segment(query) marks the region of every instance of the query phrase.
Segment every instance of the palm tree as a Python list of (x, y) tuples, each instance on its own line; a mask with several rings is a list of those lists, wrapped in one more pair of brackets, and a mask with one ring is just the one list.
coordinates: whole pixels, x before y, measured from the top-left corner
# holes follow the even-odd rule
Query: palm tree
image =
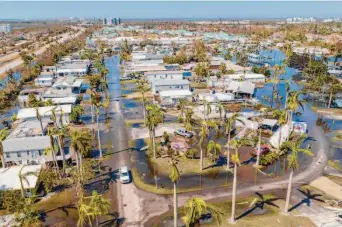
[(4, 155), (4, 152), (2, 142), (3, 141), (5, 140), (8, 134), (8, 130), (5, 128), (4, 128), (0, 130), (0, 151), (2, 166), (2, 168), (5, 168), (6, 166)]
[(191, 131), (192, 129), (192, 124), (193, 118), (192, 120), (193, 113), (194, 113), (192, 109), (188, 108), (190, 109), (186, 109), (185, 114), (185, 128), (187, 131)]
[(171, 172), (169, 176), (169, 177), (172, 182), (174, 186), (174, 227), (177, 227), (177, 222), (178, 218), (177, 211), (178, 207), (177, 196), (177, 189), (176, 185), (180, 178), (180, 173), (177, 167), (177, 160), (173, 159), (171, 159), (170, 161), (169, 159), (169, 164), (171, 167)]
[(140, 92), (143, 100), (143, 107), (144, 121), (146, 124), (146, 110), (145, 106), (146, 104), (145, 93), (149, 91), (150, 89), (149, 87), (142, 83), (141, 83), (139, 84), (138, 85), (136, 89), (138, 93), (139, 92)]
[(56, 136), (57, 136), (57, 140), (59, 149), (62, 156), (63, 164), (63, 173), (65, 173), (66, 167), (66, 160), (64, 148), (64, 139), (66, 134), (67, 136), (69, 129), (62, 124), (61, 123), (60, 128), (55, 127), (50, 133), (51, 133)]
[(207, 122), (208, 121), (202, 120), (201, 129), (200, 134), (199, 132), (200, 138), (198, 145), (200, 149), (200, 169), (202, 172), (203, 168), (203, 150), (202, 145), (204, 144), (204, 140), (209, 134), (209, 127)]
[(146, 106), (146, 113), (147, 111), (146, 118), (146, 125), (149, 130), (150, 134), (150, 139), (152, 139), (153, 153), (154, 159), (156, 159), (156, 153), (155, 134), (155, 130), (159, 123), (163, 122), (163, 114), (161, 110), (157, 105), (153, 104)]
[(78, 215), (77, 227), (83, 227), (87, 223), (90, 225), (92, 225), (92, 220), (95, 216), (92, 212), (92, 208), (86, 201), (86, 199), (83, 194), (85, 194), (82, 192), (79, 199), (77, 203)]
[(57, 161), (55, 148), (53, 135), (54, 135), (53, 129), (52, 128), (48, 128), (48, 134), (50, 141), (50, 146), (49, 150), (46, 150), (45, 153), (49, 153), (51, 152), (53, 160), (55, 167), (56, 175), (58, 175), (60, 179), (61, 177), (61, 176), (59, 172), (58, 162)]
[(39, 107), (35, 107), (36, 119), (39, 121), (42, 135), (44, 136), (45, 134), (42, 121), (42, 118), (39, 112)]
[(300, 96), (302, 93), (301, 91), (290, 91), (287, 100), (287, 104), (286, 104), (288, 112), (289, 112), (287, 118), (288, 116), (289, 128), (289, 134), (290, 136), (290, 131), (291, 127), (290, 127), (292, 123), (292, 113), (296, 111), (300, 106), (304, 111), (304, 100), (302, 100), (301, 101)]
[(93, 138), (89, 132), (89, 130), (86, 130), (82, 129), (84, 130), (70, 130), (70, 138), (71, 140), (70, 145), (73, 149), (76, 154), (76, 161), (77, 167), (79, 171), (81, 170), (82, 160), (82, 155), (91, 148), (91, 142)]
[(245, 123), (238, 118), (241, 116), (241, 115), (237, 113), (233, 113), (226, 121), (225, 126), (226, 124), (226, 133), (228, 134), (228, 138), (227, 145), (228, 146), (227, 153), (227, 163), (226, 170), (229, 171), (230, 169), (230, 152), (231, 134), (232, 128), (235, 127), (236, 121), (240, 121), (243, 125)]
[(342, 86), (338, 81), (337, 83), (333, 83), (329, 88), (328, 90), (330, 94), (329, 97), (328, 108), (332, 107), (331, 106), (333, 94), (335, 94), (342, 91)]
[(304, 142), (307, 137), (306, 135), (302, 135), (298, 138), (290, 141), (285, 141), (282, 146), (282, 149), (286, 149), (292, 152), (288, 155), (288, 164), (291, 169), (291, 173), (290, 173), (288, 186), (287, 193), (286, 202), (284, 210), (284, 213), (288, 213), (289, 204), (291, 193), (292, 181), (294, 170), (296, 170), (299, 168), (298, 155), (299, 152), (309, 156), (313, 156), (313, 154), (310, 150), (301, 148), (302, 143)]
[(222, 120), (222, 112), (225, 112), (225, 106), (220, 102), (217, 103), (218, 110), (219, 108), (220, 120)]
[(186, 227), (195, 226), (199, 226), (199, 220), (202, 216), (204, 214), (211, 213), (211, 216), (216, 219), (219, 224), (221, 224), (222, 220), (223, 212), (215, 206), (210, 204), (207, 204), (202, 198), (196, 197), (191, 197), (193, 198), (188, 199), (184, 207), (184, 215), (182, 218), (183, 222), (185, 223)]
[(207, 155), (210, 155), (211, 157), (211, 161), (213, 162), (217, 160), (217, 158), (219, 155), (222, 149), (220, 144), (216, 143), (214, 142), (216, 141), (210, 140), (207, 146)]
[(23, 184), (23, 180), (25, 181), (28, 186), (29, 186), (29, 181), (27, 179), (28, 176), (32, 176), (33, 175), (37, 177), (38, 177), (38, 173), (36, 172), (27, 172), (23, 174), (22, 175), (22, 171), (25, 166), (26, 165), (22, 165), (20, 169), (18, 174), (20, 185), (22, 198), (26, 198), (26, 194)]
[(96, 116), (97, 131), (98, 147), (100, 155), (100, 159), (101, 158), (103, 157), (102, 150), (100, 134), (99, 120), (100, 112), (100, 108), (104, 105), (100, 102), (96, 102), (94, 106), (95, 106), (96, 110), (95, 112)]
[(110, 205), (111, 205), (110, 202), (101, 195), (95, 190), (93, 190), (90, 199), (89, 207), (91, 207), (91, 212), (94, 217), (95, 215), (96, 225), (97, 226), (99, 226), (99, 217), (103, 215), (105, 215), (109, 213)]
[(21, 54), (20, 52), (21, 60), (22, 60), (24, 65), (27, 69), (29, 73), (29, 77), (31, 78), (31, 66), (33, 62), (34, 58), (26, 53), (27, 52), (22, 52)]
[(237, 180), (237, 166), (240, 165), (241, 165), (239, 155), (239, 149), (244, 145), (247, 143), (247, 137), (243, 137), (240, 139), (234, 139), (232, 142), (232, 144), (235, 149), (235, 153), (232, 157), (232, 161), (234, 162), (234, 176), (233, 180), (232, 197), (232, 209), (230, 221), (231, 223), (235, 223), (236, 222), (235, 217), (236, 199)]
[(207, 120), (208, 116), (211, 112), (211, 104), (209, 102), (204, 99), (202, 104), (203, 106), (203, 120)]

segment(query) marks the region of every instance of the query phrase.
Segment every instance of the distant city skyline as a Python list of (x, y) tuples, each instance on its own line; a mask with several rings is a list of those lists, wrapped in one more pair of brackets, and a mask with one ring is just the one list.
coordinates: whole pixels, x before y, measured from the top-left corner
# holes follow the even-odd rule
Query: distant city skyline
[(124, 19), (207, 19), (217, 19), (221, 18), (228, 19), (278, 19), (290, 17), (311, 17), (323, 18), (332, 17), (342, 17), (342, 2), (310, 2), (306, 1), (302, 2), (271, 2), (267, 1), (235, 2), (220, 2), (211, 1), (206, 2), (202, 1), (198, 2), (190, 1), (184, 2), (176, 1), (172, 2), (164, 1), (136, 1), (138, 2), (130, 1), (115, 1), (111, 2), (107, 1), (100, 2), (84, 1), (75, 1), (71, 2), (63, 1), (47, 1), (43, 2), (17, 1), (10, 2), (0, 0), (0, 19), (54, 19), (59, 18), (82, 17), (89, 18), (120, 17)]

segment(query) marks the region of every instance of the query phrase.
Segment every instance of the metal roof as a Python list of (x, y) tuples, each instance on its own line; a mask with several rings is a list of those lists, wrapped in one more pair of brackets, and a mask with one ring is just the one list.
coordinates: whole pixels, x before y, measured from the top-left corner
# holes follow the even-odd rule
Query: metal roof
[(36, 137), (31, 137), (13, 138), (7, 139), (2, 142), (4, 152), (14, 152), (30, 150), (43, 150), (46, 148), (50, 147), (50, 141), (49, 136), (34, 136)]

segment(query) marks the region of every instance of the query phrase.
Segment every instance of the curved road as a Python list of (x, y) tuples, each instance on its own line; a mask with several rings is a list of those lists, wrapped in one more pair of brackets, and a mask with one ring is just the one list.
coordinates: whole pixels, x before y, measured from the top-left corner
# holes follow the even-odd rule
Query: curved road
[[(140, 190), (133, 184), (121, 184), (119, 183), (112, 186), (112, 192), (117, 194), (118, 207), (121, 217), (125, 218), (124, 226), (145, 226), (151, 218), (161, 215), (171, 209), (173, 205), (172, 196), (166, 195), (158, 195)], [(322, 174), (327, 163), (327, 157), (326, 153), (329, 149), (330, 144), (328, 139), (321, 128), (316, 125), (316, 115), (311, 111), (309, 106), (307, 106), (300, 118), (305, 119), (308, 125), (309, 132), (308, 134), (312, 139), (311, 145), (315, 154), (307, 168), (299, 172), (296, 172), (293, 178), (293, 187), (299, 186), (305, 183), (308, 183)], [(125, 127), (124, 119), (120, 109), (120, 103), (116, 101), (112, 101), (112, 109), (115, 113), (111, 128), (112, 139), (114, 146), (114, 151), (121, 151), (128, 148), (127, 133)], [(246, 187), (238, 186), (237, 195), (248, 195), (257, 192), (265, 192), (277, 189), (286, 189), (288, 182), (288, 174), (277, 178), (270, 178), (258, 184)], [(184, 193), (178, 194), (178, 207), (183, 206), (188, 199), (194, 196), (200, 197), (206, 200), (223, 199), (231, 199), (231, 190), (226, 188), (215, 188), (213, 189), (206, 189), (196, 192)], [(117, 58), (113, 58), (112, 63), (108, 65), (110, 71), (109, 75), (110, 79), (111, 93), (115, 96), (119, 96), (120, 85), (118, 68), (117, 63)], [(128, 152), (120, 152), (112, 156), (108, 164), (115, 169), (117, 169), (124, 165), (130, 166), (129, 156)]]

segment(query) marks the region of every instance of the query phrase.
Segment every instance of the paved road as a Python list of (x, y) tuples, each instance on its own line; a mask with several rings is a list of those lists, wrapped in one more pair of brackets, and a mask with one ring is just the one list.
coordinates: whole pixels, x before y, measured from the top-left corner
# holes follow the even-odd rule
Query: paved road
[[(125, 226), (144, 226), (153, 217), (158, 216), (172, 208), (172, 196), (161, 196), (141, 191), (132, 184), (121, 185), (119, 182), (112, 187), (113, 194), (115, 191), (118, 196), (118, 205), (121, 216), (126, 219)], [(301, 171), (296, 173), (293, 179), (293, 186), (294, 188), (304, 183), (308, 183), (321, 175), (327, 163), (327, 158), (326, 153), (329, 149), (329, 142), (322, 129), (315, 124), (316, 118), (314, 114), (310, 111), (304, 111), (301, 117), (307, 120), (309, 131), (309, 136), (315, 139), (311, 143), (313, 149), (316, 153), (308, 165), (308, 167)], [(115, 151), (121, 151), (128, 148), (124, 119), (121, 113), (120, 104), (118, 101), (112, 101), (112, 107), (115, 114), (112, 123), (112, 131), (113, 135), (112, 140)], [(283, 189), (287, 188), (288, 176), (285, 175), (276, 179), (271, 178), (256, 185), (252, 185), (248, 187), (239, 185), (237, 191), (238, 195), (247, 195), (256, 192), (267, 192), (272, 190)], [(188, 199), (194, 196), (202, 197), (204, 200), (231, 199), (231, 190), (224, 188), (216, 188), (214, 189), (209, 189), (197, 192), (183, 193), (179, 195), (179, 206), (183, 206)], [(113, 169), (117, 169), (124, 165), (130, 165), (128, 152), (120, 152), (111, 156), (111, 159), (107, 162)], [(115, 79), (109, 80), (111, 88), (110, 88), (112, 95), (119, 97), (120, 92), (118, 66), (110, 66), (110, 77)]]
[(301, 214), (297, 216), (301, 216), (308, 217), (316, 226), (321, 227), (341, 227), (342, 225), (336, 221), (336, 216), (338, 212), (339, 211), (335, 211), (327, 209), (323, 207), (313, 200), (312, 201), (311, 199), (309, 203), (305, 203), (308, 201), (306, 201), (303, 203), (303, 199), (306, 199), (304, 195), (299, 192), (300, 191), (294, 190), (291, 199), (291, 204), (298, 204), (302, 202), (303, 204), (301, 205), (296, 209)]
[[(112, 147), (111, 151), (116, 153), (110, 156), (110, 159), (105, 162), (105, 165), (110, 166), (113, 170), (117, 170), (123, 166), (128, 166), (130, 170), (130, 157), (128, 149), (128, 138), (125, 126), (124, 118), (121, 112), (121, 105), (120, 101), (114, 101), (120, 97), (121, 93), (119, 69), (117, 64), (118, 58), (113, 57), (105, 61), (109, 69), (108, 81), (109, 83), (109, 89), (112, 99), (110, 107), (114, 115), (111, 124), (111, 128), (107, 138), (112, 142)], [(118, 209), (121, 218), (124, 218), (124, 226), (140, 226), (139, 222), (141, 219), (142, 209), (141, 201), (137, 190), (133, 183), (126, 184), (122, 184), (118, 181), (111, 185), (110, 189), (113, 196), (117, 198), (115, 202)]]

